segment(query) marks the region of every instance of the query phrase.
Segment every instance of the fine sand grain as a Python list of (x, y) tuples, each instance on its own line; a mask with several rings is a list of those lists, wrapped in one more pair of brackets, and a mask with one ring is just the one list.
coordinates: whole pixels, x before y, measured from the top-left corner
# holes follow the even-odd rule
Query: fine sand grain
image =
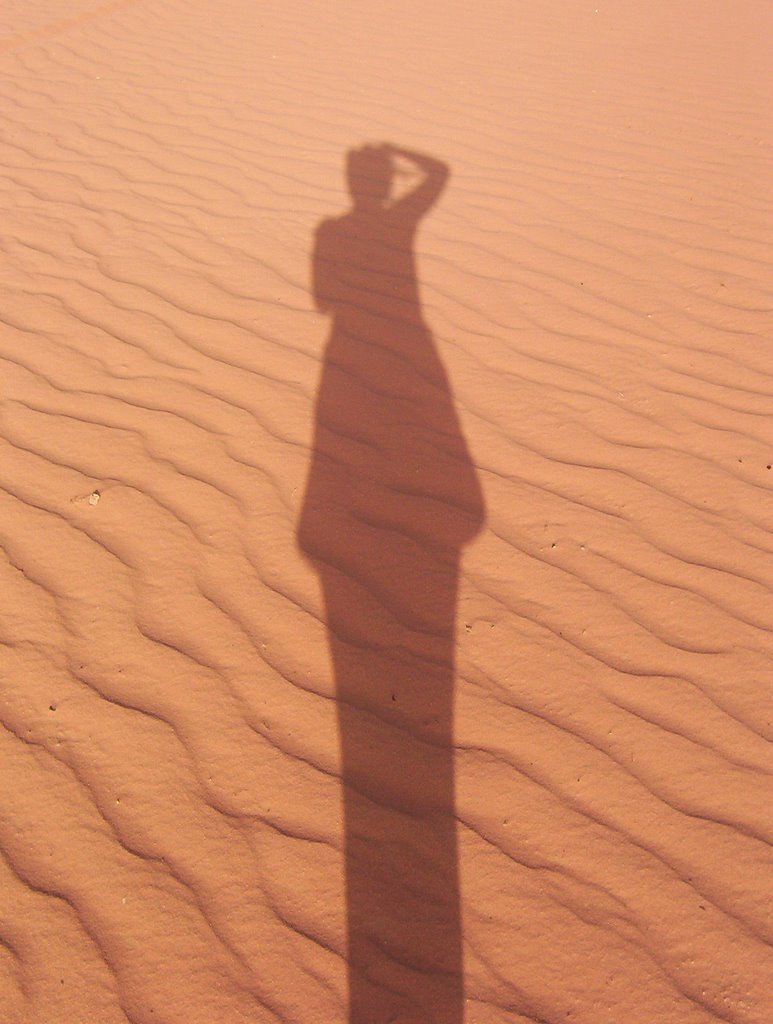
[(8, 0), (0, 24), (2, 233), (0, 339), (0, 1017), (4, 1024), (770, 1024), (773, 983), (773, 686), (773, 353), (771, 349), (770, 64), (773, 7), (764, 0), (475, 0), (281, 0)]

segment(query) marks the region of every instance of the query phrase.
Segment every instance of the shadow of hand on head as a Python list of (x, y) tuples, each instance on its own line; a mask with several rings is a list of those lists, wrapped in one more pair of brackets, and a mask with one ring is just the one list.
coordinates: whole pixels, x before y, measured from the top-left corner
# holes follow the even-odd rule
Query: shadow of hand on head
[[(430, 157), (386, 144), (351, 151), (346, 162), (352, 208), (341, 216), (324, 221), (317, 230), (313, 259), (313, 292), (318, 307), (332, 318), (317, 397), (313, 451), (297, 542), (320, 576), (336, 689), (342, 759), (350, 1024), (373, 1024), (384, 1021), (461, 1024), (463, 1007), (458, 861), (454, 814), (453, 703), (456, 600), (461, 549), (479, 530), (484, 516), (482, 495), (457, 416), (448, 378), (422, 315), (414, 249), (417, 226), (445, 187), (446, 165)], [(412, 166), (421, 180), (396, 197), (396, 177), (401, 167)]]

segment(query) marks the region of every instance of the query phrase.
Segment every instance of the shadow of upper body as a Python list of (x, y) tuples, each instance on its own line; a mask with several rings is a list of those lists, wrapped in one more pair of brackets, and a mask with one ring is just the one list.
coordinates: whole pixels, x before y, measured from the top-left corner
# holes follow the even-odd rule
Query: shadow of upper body
[(397, 603), (410, 618), (411, 591), (419, 571), (437, 573), (441, 564), (455, 565), (460, 547), (478, 533), (483, 515), (482, 495), (458, 419), (448, 378), (422, 314), (413, 243), (419, 222), (443, 188), (447, 174), (445, 166), (427, 157), (417, 157), (425, 180), (400, 199), (389, 201), (392, 171), (375, 157), (358, 165), (350, 154), (349, 179), (354, 202), (349, 213), (322, 222), (316, 234), (313, 262), (313, 290), (317, 308), (331, 316), (331, 330), (323, 362), (317, 402), (313, 454), (298, 534), (299, 546), (324, 575), (327, 569), (342, 570)]

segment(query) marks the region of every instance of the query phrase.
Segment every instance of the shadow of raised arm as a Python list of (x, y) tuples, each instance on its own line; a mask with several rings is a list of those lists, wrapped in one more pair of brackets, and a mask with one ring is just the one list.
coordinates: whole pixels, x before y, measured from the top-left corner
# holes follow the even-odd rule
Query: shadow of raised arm
[(444, 189), (449, 176), (449, 167), (442, 161), (424, 154), (388, 144), (383, 147), (390, 156), (409, 160), (425, 174), (423, 180), (404, 196), (390, 203), (389, 209), (416, 220), (420, 219), (435, 203)]

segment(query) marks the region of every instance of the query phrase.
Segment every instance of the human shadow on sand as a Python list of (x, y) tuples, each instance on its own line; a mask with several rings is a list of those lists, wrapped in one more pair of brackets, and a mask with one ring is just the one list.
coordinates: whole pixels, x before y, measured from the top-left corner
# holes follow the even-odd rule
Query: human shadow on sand
[[(349, 998), (349, 1024), (462, 1024), (463, 986), (459, 872), (455, 816), (453, 727), (455, 631), (460, 552), (480, 529), (485, 514), (480, 486), (460, 427), (449, 382), (421, 310), (413, 242), (421, 219), (439, 197), (449, 174), (444, 163), (386, 144), (352, 150), (346, 159), (352, 209), (319, 225), (313, 252), (313, 289), (316, 305), (332, 320), (317, 397), (313, 452), (298, 530), (298, 545), (320, 576), (335, 683), (342, 762)], [(399, 171), (411, 166), (420, 180), (398, 196)]]

